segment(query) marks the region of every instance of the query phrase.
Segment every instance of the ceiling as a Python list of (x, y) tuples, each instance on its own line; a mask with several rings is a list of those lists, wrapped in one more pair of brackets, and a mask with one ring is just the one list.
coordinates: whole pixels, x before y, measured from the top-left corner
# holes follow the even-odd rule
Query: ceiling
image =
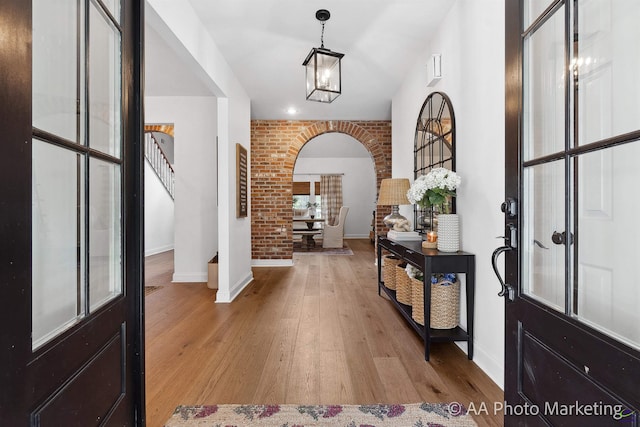
[[(423, 55), (434, 31), (455, 2), (450, 0), (280, 0), (181, 0), (189, 1), (251, 99), (251, 119), (296, 119), (389, 120), (391, 116), (391, 99), (403, 80), (405, 71)], [(206, 82), (196, 64), (189, 64), (183, 52), (175, 52), (177, 43), (166, 43), (166, 35), (161, 36), (147, 24), (146, 57), (146, 94), (152, 96), (177, 96), (212, 95), (210, 82)], [(322, 8), (331, 11), (331, 18), (325, 25), (324, 44), (326, 48), (345, 54), (342, 63), (342, 94), (331, 104), (306, 101), (303, 61), (312, 47), (320, 47), (321, 23), (315, 19), (315, 11)], [(289, 107), (297, 110), (295, 114), (288, 114)]]

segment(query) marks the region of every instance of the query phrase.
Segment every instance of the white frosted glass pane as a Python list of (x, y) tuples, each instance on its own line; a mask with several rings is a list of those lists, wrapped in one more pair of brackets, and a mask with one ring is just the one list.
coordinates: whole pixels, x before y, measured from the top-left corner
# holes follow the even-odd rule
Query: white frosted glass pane
[(33, 0), (33, 48), (32, 53), (33, 65), (32, 70), (33, 126), (77, 143), (78, 55), (78, 35), (77, 31), (78, 13), (76, 0)]
[(83, 172), (82, 163), (76, 153), (38, 140), (34, 140), (32, 155), (32, 264), (32, 343), (35, 348), (46, 342), (77, 322), (81, 316), (83, 303), (82, 280), (84, 269), (82, 256), (83, 250), (83, 217), (80, 213), (83, 208)]
[(121, 195), (120, 180), (120, 166), (91, 158), (89, 167), (90, 187), (89, 214), (89, 286), (90, 311), (93, 311), (113, 298), (121, 294), (122, 288), (121, 210), (120, 199)]
[(120, 21), (120, 15), (121, 9), (120, 0), (103, 0), (103, 3), (107, 8), (109, 12), (119, 24)]
[(579, 40), (578, 55), (572, 64), (577, 75), (579, 88), (578, 96), (580, 133), (579, 131), (579, 144), (585, 144), (640, 129), (640, 82), (637, 77), (640, 67), (640, 51), (635, 44), (640, 38), (640, 0), (579, 0), (578, 5), (579, 29), (581, 36)]
[(553, 0), (524, 0), (524, 26), (525, 28), (529, 26), (549, 7)]
[(559, 161), (551, 163), (525, 168), (523, 179), (524, 190), (523, 195), (522, 265), (523, 271), (522, 277), (524, 293), (560, 311), (564, 311), (565, 291), (565, 246), (554, 244), (551, 238), (554, 232), (563, 233), (565, 225), (564, 163)]
[(640, 157), (640, 141), (582, 155), (578, 163), (578, 221), (580, 233), (577, 240), (578, 248), (578, 296), (576, 316), (593, 327), (635, 347), (640, 348), (640, 276), (636, 273), (640, 259), (640, 228), (638, 224), (638, 213), (640, 209), (640, 198), (635, 196), (640, 178), (640, 170), (637, 166), (637, 161)]
[(121, 52), (120, 34), (118, 30), (107, 17), (103, 14), (91, 3), (90, 15), (89, 92), (89, 147), (120, 158), (121, 144)]
[(565, 140), (565, 90), (564, 73), (565, 67), (564, 24), (564, 7), (562, 7), (535, 32), (524, 41), (524, 75), (523, 90), (524, 94), (523, 111), (523, 142), (524, 160), (529, 160), (564, 150)]

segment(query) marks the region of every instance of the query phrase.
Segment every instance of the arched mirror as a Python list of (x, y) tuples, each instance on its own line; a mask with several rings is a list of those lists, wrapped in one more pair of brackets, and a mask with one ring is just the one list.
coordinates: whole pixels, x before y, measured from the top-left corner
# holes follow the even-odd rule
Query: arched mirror
[[(417, 119), (414, 144), (414, 179), (421, 175), (425, 175), (433, 168), (442, 167), (455, 171), (456, 166), (455, 159), (455, 143), (456, 139), (454, 111), (449, 97), (441, 92), (433, 92), (428, 96), (423, 104)], [(423, 233), (434, 228), (434, 213), (431, 208), (421, 209), (415, 205), (414, 222), (416, 230)], [(452, 212), (455, 213), (455, 198), (452, 202)]]

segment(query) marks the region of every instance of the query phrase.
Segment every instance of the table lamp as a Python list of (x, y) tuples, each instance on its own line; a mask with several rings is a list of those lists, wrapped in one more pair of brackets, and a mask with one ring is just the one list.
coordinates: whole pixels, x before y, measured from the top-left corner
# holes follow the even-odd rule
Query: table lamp
[(399, 205), (406, 205), (411, 204), (408, 199), (406, 194), (410, 187), (410, 183), (409, 179), (403, 178), (382, 179), (377, 205), (392, 205), (392, 213), (387, 216), (383, 219), (384, 224), (388, 226), (391, 230), (398, 222), (406, 223), (407, 219), (399, 213)]

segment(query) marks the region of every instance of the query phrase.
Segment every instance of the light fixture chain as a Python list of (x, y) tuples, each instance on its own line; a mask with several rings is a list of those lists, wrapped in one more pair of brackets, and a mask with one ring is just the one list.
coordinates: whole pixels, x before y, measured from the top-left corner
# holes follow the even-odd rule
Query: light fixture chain
[(321, 48), (324, 48), (324, 40), (323, 42), (324, 32), (325, 24), (326, 23), (322, 22), (321, 39)]

